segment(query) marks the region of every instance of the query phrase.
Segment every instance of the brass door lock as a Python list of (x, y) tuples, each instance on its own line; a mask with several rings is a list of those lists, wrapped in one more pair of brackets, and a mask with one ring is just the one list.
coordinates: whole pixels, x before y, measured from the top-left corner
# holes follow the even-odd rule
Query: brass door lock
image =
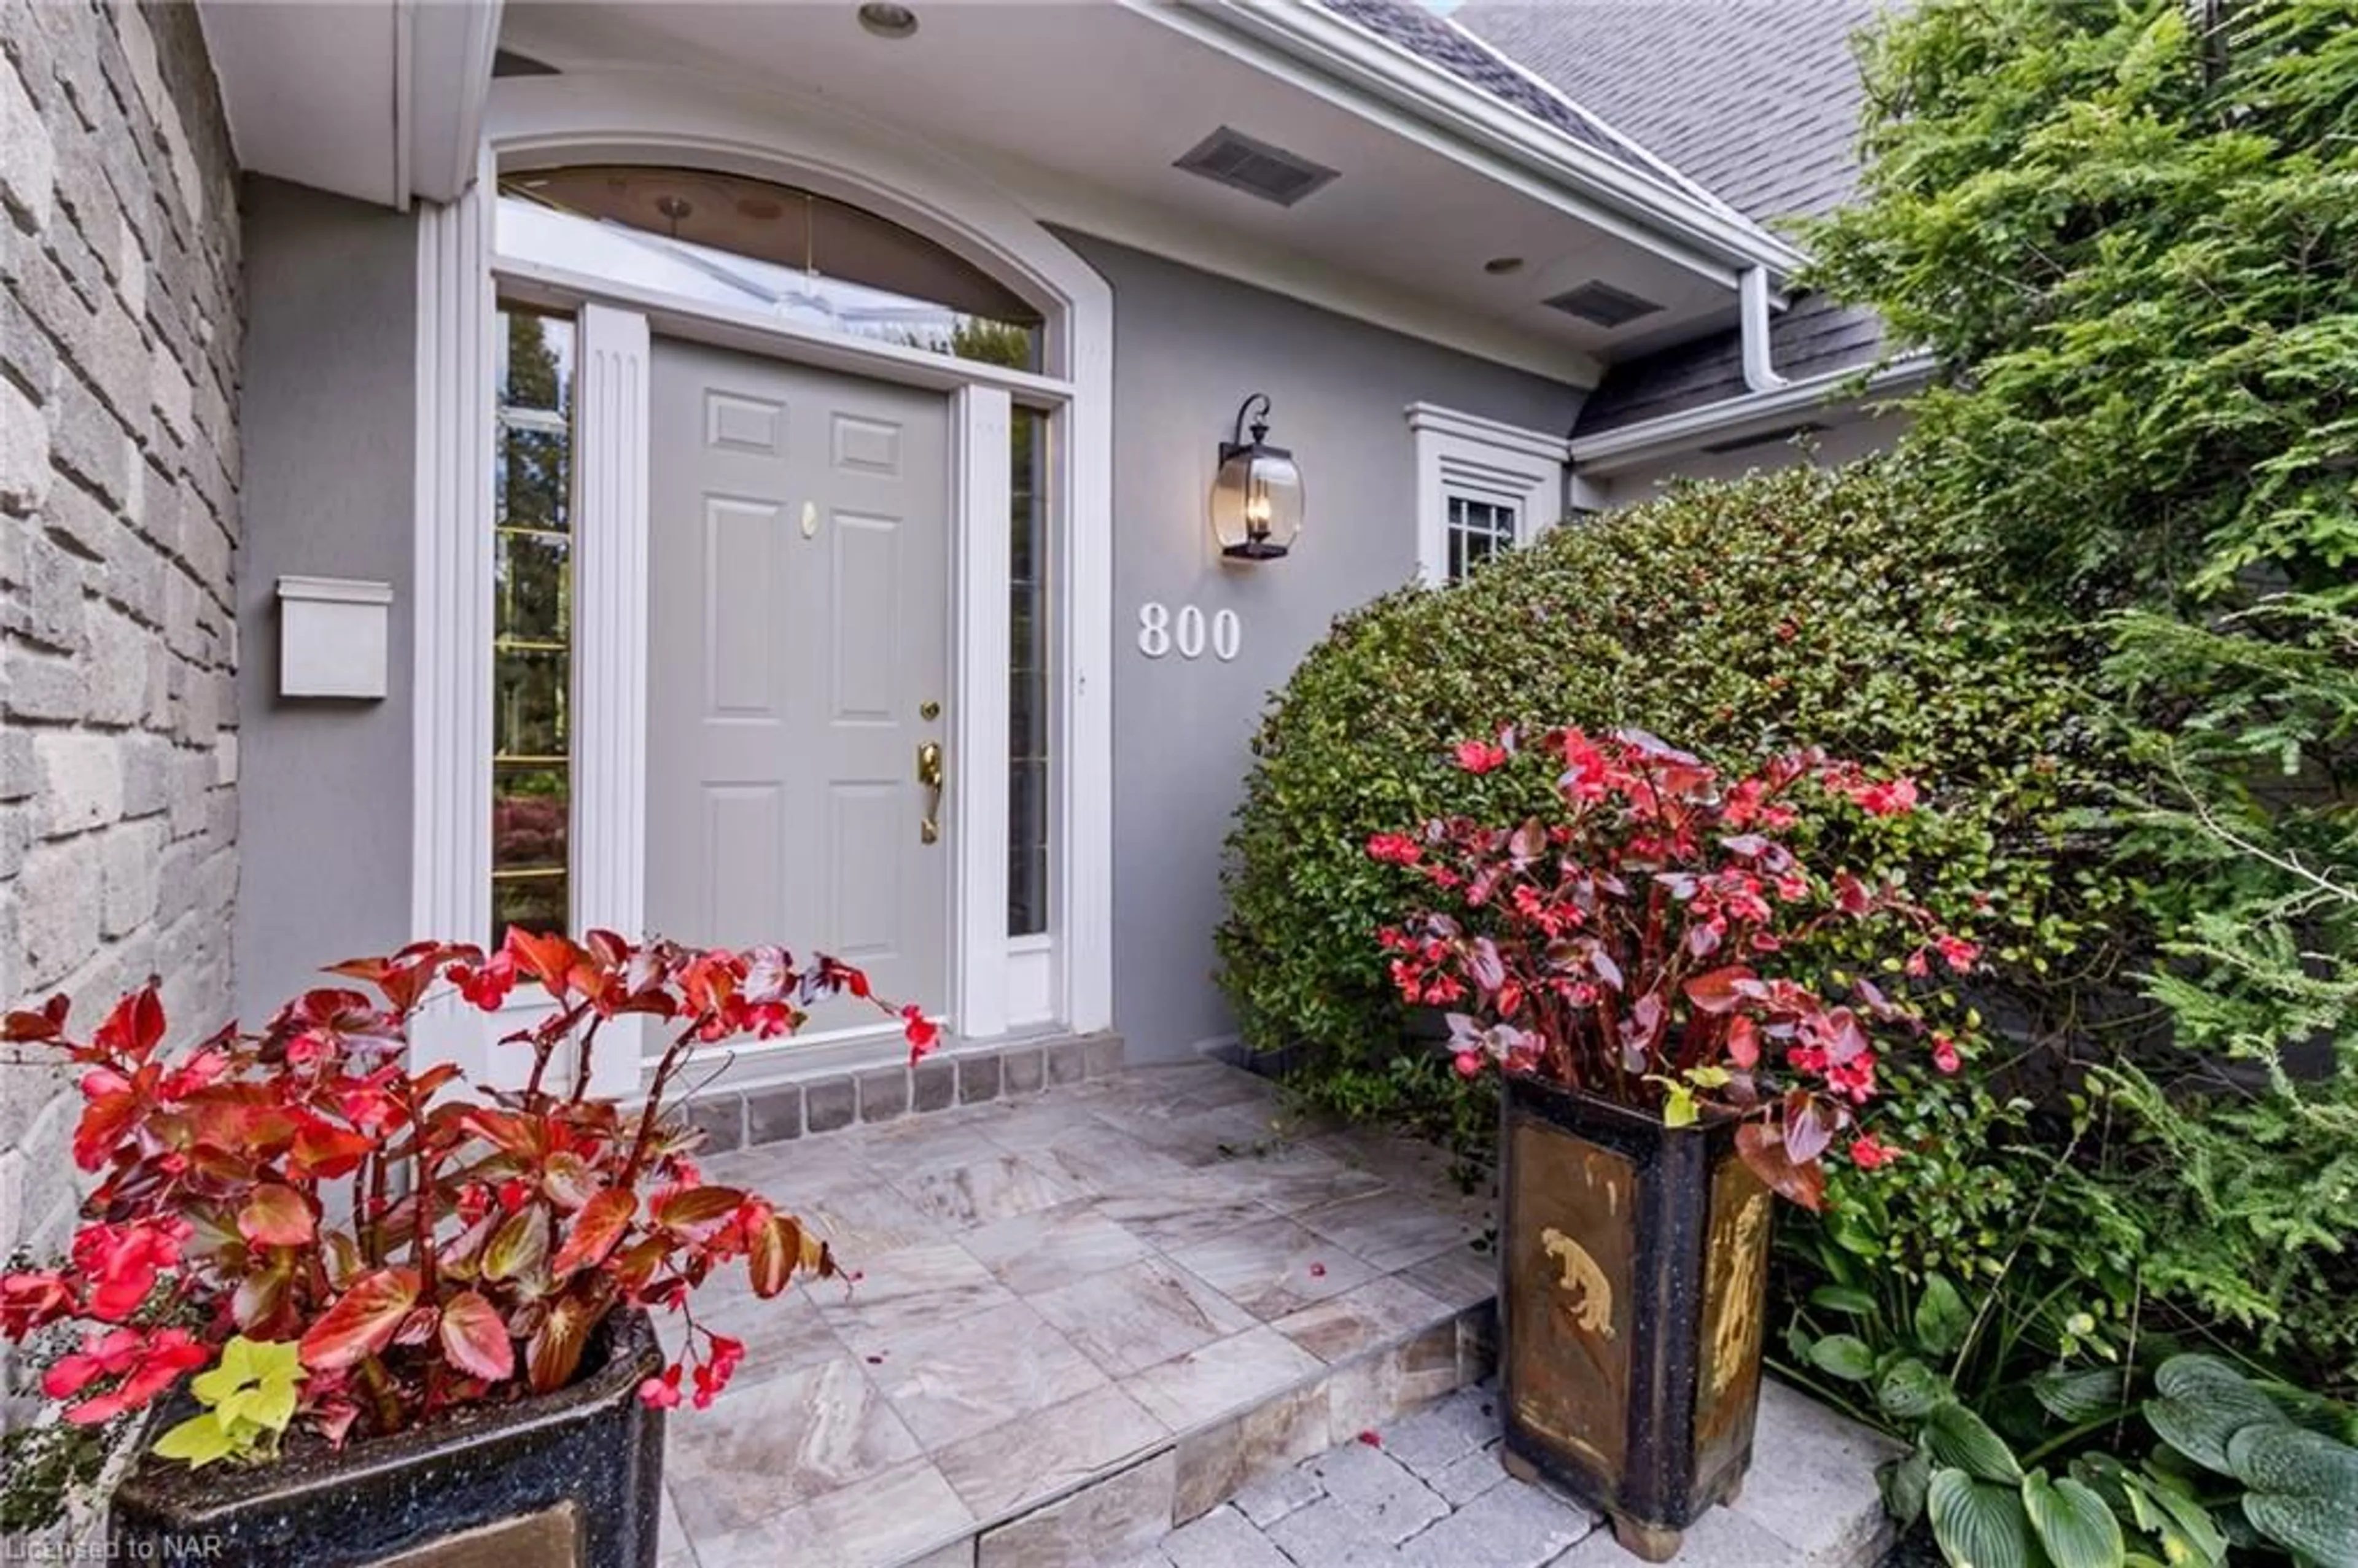
[(943, 749), (938, 741), (928, 741), (918, 745), (916, 754), (916, 779), (929, 793), (925, 816), (921, 822), (920, 836), (922, 844), (931, 845), (938, 841), (939, 834), (939, 819), (945, 777)]

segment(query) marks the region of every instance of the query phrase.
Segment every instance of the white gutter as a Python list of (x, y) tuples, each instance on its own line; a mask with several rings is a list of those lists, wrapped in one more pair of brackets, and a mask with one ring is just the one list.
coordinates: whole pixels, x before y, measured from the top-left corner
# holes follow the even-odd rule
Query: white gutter
[(1711, 438), (1737, 437), (1751, 429), (1768, 431), (1842, 401), (1864, 401), (1874, 396), (1891, 396), (1912, 390), (1930, 380), (1935, 364), (1930, 354), (1913, 354), (1877, 368), (1864, 376), (1855, 369), (1832, 372), (1783, 384), (1773, 391), (1751, 393), (1585, 438), (1574, 437), (1570, 451), (1576, 474), (1605, 475), (1693, 451)]
[(1787, 379), (1774, 371), (1771, 351), (1769, 281), (1765, 268), (1754, 265), (1741, 275), (1739, 293), (1741, 355), (1744, 378), (1748, 391), (1757, 394), (1771, 393), (1789, 384)]
[(1315, 62), (1352, 83), (1409, 109), (1424, 122), (1448, 129), (1527, 168), (1644, 222), (1647, 226), (1730, 269), (1763, 268), (1779, 277), (1790, 276), (1807, 261), (1801, 252), (1739, 217), (1694, 198), (1663, 181), (1641, 174), (1512, 105), (1498, 100), (1413, 52), (1320, 6), (1297, 0), (1206, 0), (1197, 9), (1249, 25), (1252, 31), (1297, 57)]

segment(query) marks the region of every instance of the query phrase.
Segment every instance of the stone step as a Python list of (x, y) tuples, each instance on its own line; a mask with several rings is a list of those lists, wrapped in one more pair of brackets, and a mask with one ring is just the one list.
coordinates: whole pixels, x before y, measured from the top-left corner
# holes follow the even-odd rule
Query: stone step
[[(1200, 1420), (1171, 1439), (1069, 1486), (1062, 1494), (1029, 1498), (962, 1539), (906, 1561), (930, 1568), (1096, 1568), (1125, 1562), (1249, 1487), (1261, 1484), (1338, 1444), (1352, 1444), (1488, 1376), (1492, 1363), (1492, 1315), (1487, 1303), (1477, 1308), (1382, 1325), (1355, 1355), (1333, 1362), (1321, 1372), (1273, 1387), (1259, 1387), (1248, 1369), (1228, 1388), (1221, 1368), (1208, 1364), (1191, 1400), (1202, 1410)], [(1337, 1334), (1365, 1334), (1370, 1325), (1337, 1315)]]
[(1450, 1182), (1446, 1155), (1420, 1144), (1300, 1121), (1253, 1076), (1201, 1063), (1128, 1068), (1062, 1086), (1004, 1082), (994, 1099), (715, 1154), (707, 1174), (764, 1192), (826, 1236), (853, 1278), (807, 1281), (776, 1303), (726, 1289), (697, 1310), (707, 1326), (747, 1345), (737, 1385), (708, 1412), (682, 1411), (667, 1432), (665, 1568), (768, 1568), (787, 1558), (840, 1568), (1119, 1563), (1254, 1480), (1447, 1394), (1487, 1371), (1495, 1268), (1483, 1244), (1487, 1204)]

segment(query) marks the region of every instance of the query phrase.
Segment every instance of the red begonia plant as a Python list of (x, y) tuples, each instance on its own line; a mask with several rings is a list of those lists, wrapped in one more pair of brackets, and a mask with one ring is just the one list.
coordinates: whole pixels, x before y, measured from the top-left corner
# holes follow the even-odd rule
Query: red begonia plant
[[(716, 1270), (741, 1260), (758, 1296), (776, 1297), (796, 1272), (835, 1273), (826, 1242), (758, 1194), (705, 1182), (691, 1156), (703, 1136), (678, 1118), (672, 1090), (694, 1050), (738, 1035), (789, 1035), (816, 1000), (846, 993), (872, 1000), (863, 974), (824, 956), (800, 968), (782, 947), (708, 951), (591, 932), (581, 942), (512, 930), (500, 951), (431, 942), (330, 968), (375, 989), (317, 989), (287, 1004), (258, 1034), (231, 1028), (176, 1054), (165, 1051), (166, 1017), (154, 983), (125, 997), (87, 1039), (70, 1034), (66, 999), (6, 1016), (4, 1038), (73, 1063), (85, 1105), (72, 1144), (76, 1163), (99, 1176), (63, 1266), (0, 1277), (0, 1336), (17, 1340), (57, 1325), (84, 1325), (79, 1348), (50, 1364), (43, 1387), (72, 1422), (97, 1423), (147, 1405), (233, 1336), (297, 1344), (302, 1375), (295, 1422), (331, 1441), (404, 1429), (446, 1409), (559, 1389), (574, 1376), (599, 1325), (625, 1304), (682, 1314), (681, 1355), (639, 1390), (652, 1405), (676, 1405), (686, 1378), (700, 1408), (727, 1384), (743, 1346), (696, 1323), (691, 1295)], [(429, 1004), (498, 1010), (519, 983), (545, 992), (547, 1010), (506, 1038), (526, 1076), (520, 1089), (477, 1088), (448, 1065), (414, 1068), (406, 1060), (411, 1024)], [(668, 1039), (644, 1102), (633, 1110), (587, 1092), (600, 1031), (624, 1018), (651, 1019)], [(914, 1007), (898, 1010), (914, 1058), (934, 1044), (935, 1027)]]
[[(1878, 780), (1812, 749), (1786, 752), (1743, 778), (1725, 778), (1700, 760), (1636, 730), (1601, 738), (1562, 728), (1519, 743), (1513, 732), (1456, 747), (1457, 766), (1476, 775), (1520, 765), (1549, 769), (1559, 810), (1504, 827), (1462, 816), (1369, 840), (1373, 859), (1413, 870), (1438, 896), (1430, 907), (1381, 935), (1396, 986), (1410, 1003), (1448, 1008), (1458, 1071), (1471, 1076), (1493, 1062), (1618, 1104), (1657, 1109), (1674, 1127), (1712, 1115), (1737, 1117), (1741, 1157), (1776, 1191), (1814, 1209), (1823, 1195), (1823, 1153), (1844, 1132), (1852, 1162), (1871, 1169), (1895, 1153), (1858, 1128), (1859, 1112), (1877, 1093), (1876, 1034), (1928, 1034), (1920, 1006), (1854, 977), (1842, 1001), (1778, 969), (1789, 945), (1837, 921), (1880, 923), (1892, 928), (1904, 974), (1970, 970), (1979, 952), (1892, 886), (1872, 886), (1845, 870), (1823, 876), (1804, 866), (1776, 836), (1818, 808), (1891, 816), (1916, 809), (1916, 788), (1908, 779)], [(1934, 1033), (1930, 1052), (1942, 1072), (1959, 1065), (1953, 1043)]]

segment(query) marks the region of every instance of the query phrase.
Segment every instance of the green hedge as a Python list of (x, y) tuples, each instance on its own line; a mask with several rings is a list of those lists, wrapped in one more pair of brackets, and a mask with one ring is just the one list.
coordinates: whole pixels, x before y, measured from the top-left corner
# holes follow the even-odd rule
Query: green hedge
[[(1314, 1102), (1359, 1116), (1476, 1128), (1484, 1115), (1405, 1033), (1372, 933), (1400, 912), (1410, 887), (1363, 852), (1367, 838), (1446, 808), (1513, 807), (1447, 763), (1449, 742), (1510, 724), (1634, 725), (1732, 765), (1801, 742), (1918, 779), (1931, 807), (1867, 842), (1807, 844), (1821, 864), (1894, 871), (1944, 919), (1985, 935), (1994, 974), (1976, 1000), (2014, 1042), (2076, 1040), (2088, 994), (2077, 982), (2117, 968), (2131, 902), (2103, 834), (2081, 827), (2131, 770), (2082, 717), (2080, 645), (1994, 615), (1975, 590), (1985, 561), (1931, 525), (1906, 467), (1884, 459), (1834, 471), (1802, 467), (1733, 483), (1687, 486), (1649, 504), (1557, 531), (1450, 589), (1402, 589), (1343, 618), (1298, 668), (1262, 724), (1225, 873), (1230, 914), (1217, 938), (1224, 986), (1251, 1047), (1298, 1052), (1292, 1077)], [(1977, 1246), (1976, 1228), (1999, 1227), (2015, 1194), (1993, 1190), (1921, 1222), (1940, 1231), (1898, 1243), (1909, 1260)], [(1952, 1103), (1949, 1130), (1980, 1137), (1986, 1118)]]

